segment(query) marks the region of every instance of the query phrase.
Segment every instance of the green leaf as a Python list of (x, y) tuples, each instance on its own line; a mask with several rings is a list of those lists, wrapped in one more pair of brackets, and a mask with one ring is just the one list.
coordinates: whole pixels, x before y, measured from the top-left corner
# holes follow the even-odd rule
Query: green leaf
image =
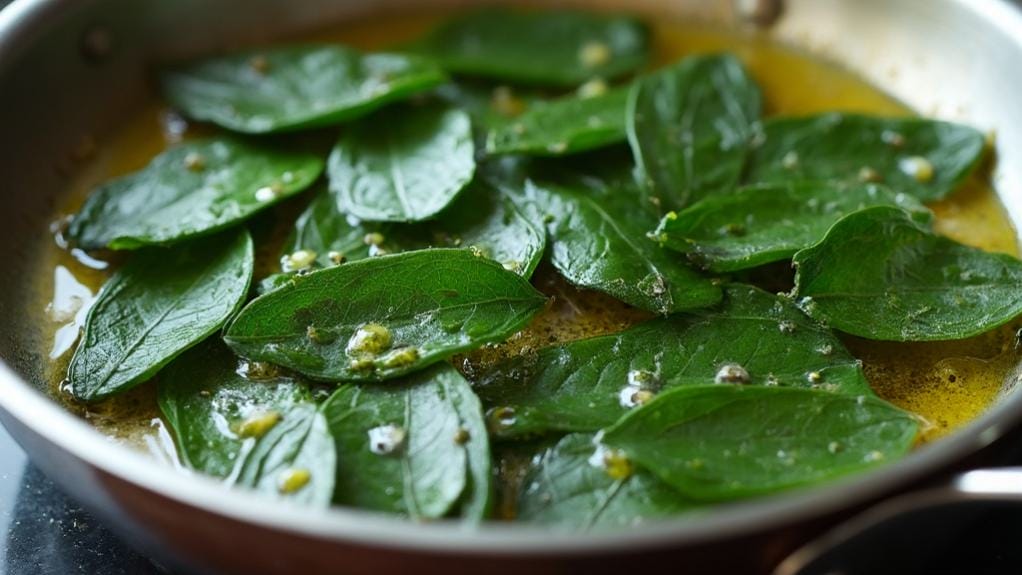
[(138, 252), (107, 281), (87, 315), (83, 334), (69, 367), (68, 378), (74, 397), (84, 401), (94, 401), (133, 387), (152, 377), (164, 365), (220, 328), (239, 307), (247, 293), (253, 270), (253, 246), (248, 233), (242, 230), (195, 241), (169, 250), (155, 248)]
[[(320, 506), (327, 506), (332, 500), (335, 476), (335, 448), (324, 417), (318, 412), (308, 384), (269, 366), (240, 361), (218, 340), (208, 340), (174, 359), (159, 375), (158, 398), (160, 409), (173, 431), (180, 458), (190, 468), (225, 479), (228, 484), (252, 487), (273, 496)], [(308, 482), (290, 490), (281, 488), (281, 481), (302, 470), (308, 472)]]
[(496, 85), (484, 80), (461, 79), (455, 82), (450, 82), (437, 88), (431, 95), (438, 101), (463, 110), (470, 115), (474, 128), (483, 132), (482, 147), (485, 147), (486, 132), (503, 124), (523, 111), (548, 97), (547, 92), (539, 88), (510, 87), (505, 85)]
[(636, 19), (579, 12), (532, 12), (502, 9), (487, 9), (473, 12), (450, 20), (439, 27), (417, 46), (419, 51), (437, 60), (443, 67), (452, 72), (525, 84), (570, 87), (594, 78), (612, 79), (635, 71), (645, 64), (649, 49), (648, 29)]
[(545, 304), (545, 298), (522, 278), (494, 262), (474, 255), (468, 250), (432, 249), (371, 258), (309, 273), (249, 303), (226, 330), (225, 340), (239, 355), (288, 367), (316, 379), (331, 381), (380, 381), (410, 372), (487, 343), (501, 341), (523, 327)]
[(801, 180), (873, 181), (882, 182), (894, 190), (912, 195), (922, 201), (938, 200), (953, 192), (976, 167), (984, 153), (985, 139), (982, 133), (965, 125), (915, 118), (887, 118), (837, 113), (829, 113), (815, 116), (773, 119), (765, 123), (764, 136), (749, 156), (745, 180), (749, 182), (786, 182)]
[(346, 47), (337, 45), (283, 46), (266, 50), (253, 50), (200, 60), (165, 72), (161, 76), (163, 93), (170, 103), (193, 119), (212, 122), (230, 130), (247, 133), (263, 133), (287, 131), (332, 125), (359, 117), (385, 104), (437, 86), (446, 80), (445, 74), (432, 62), (415, 56), (381, 53), (364, 55)]
[(727, 365), (742, 368), (732, 378), (753, 384), (819, 388), (851, 395), (872, 394), (859, 364), (832, 333), (805, 316), (790, 301), (750, 286), (728, 286), (721, 309), (655, 319), (617, 334), (585, 339), (542, 349), (537, 354), (510, 359), (482, 376), (475, 388), (487, 407), (492, 431), (499, 437), (519, 437), (558, 431), (595, 431), (615, 423), (620, 417), (657, 394), (674, 387), (714, 383)]
[(875, 467), (885, 461), (895, 460), (910, 450), (920, 429), (916, 417), (874, 397), (846, 395), (796, 388), (726, 385), (682, 387), (663, 394), (628, 415), (603, 435), (604, 443), (686, 495), (702, 501), (720, 501), (767, 494), (786, 489), (817, 484)]
[(913, 212), (913, 218), (923, 222), (929, 222), (933, 215), (915, 199), (874, 184), (808, 183), (796, 183), (759, 185), (743, 188), (731, 194), (710, 196), (682, 211), (668, 213), (653, 234), (663, 246), (688, 255), (691, 261), (716, 272), (736, 271), (790, 258), (794, 253), (819, 241), (835, 221), (849, 213), (874, 205), (900, 206)]
[(474, 150), (470, 120), (466, 113), (457, 109), (432, 106), (404, 106), (389, 109), (362, 121), (345, 130), (330, 156), (328, 171), (331, 191), (336, 194), (340, 210), (367, 221), (418, 221), (431, 218), (448, 205), (471, 180), (475, 169)]
[(637, 173), (647, 195), (658, 200), (668, 209), (681, 209), (711, 193), (732, 188), (740, 179), (749, 143), (759, 130), (762, 97), (758, 87), (739, 61), (732, 55), (691, 56), (673, 66), (638, 80), (632, 87), (626, 108), (626, 122), (628, 138), (637, 166)]
[(619, 474), (609, 470), (602, 458), (607, 450), (600, 446), (592, 434), (573, 434), (565, 437), (553, 447), (544, 452), (525, 477), (519, 498), (516, 519), (527, 522), (554, 525), (580, 531), (614, 528), (633, 527), (649, 519), (671, 517), (690, 511), (697, 506), (647, 471), (639, 469), (629, 474)]
[(520, 116), (501, 123), (488, 134), (486, 150), (488, 154), (525, 154), (547, 156), (556, 156), (581, 152), (625, 141), (625, 107), (628, 95), (628, 87), (613, 88), (603, 94), (587, 97), (571, 96), (547, 102), (538, 102), (532, 105)]
[(821, 242), (796, 254), (796, 295), (801, 298), (800, 305), (812, 316), (838, 330), (870, 339), (900, 341), (921, 341), (965, 339), (1003, 325), (1022, 313), (1022, 262), (1008, 255), (987, 253), (937, 235), (902, 210), (890, 207), (874, 207), (849, 215), (836, 223)]
[(333, 196), (325, 193), (319, 194), (296, 222), (294, 232), (285, 243), (284, 256), (304, 250), (316, 254), (315, 267), (331, 267), (342, 254), (347, 261), (355, 261), (376, 255), (425, 249), (432, 247), (467, 247), (525, 277), (530, 276), (542, 257), (545, 245), (545, 230), (531, 221), (509, 193), (481, 179), (477, 179), (447, 208), (435, 220), (414, 225), (364, 222), (338, 211)]
[(318, 155), (299, 151), (292, 151), (236, 138), (219, 137), (183, 143), (157, 156), (141, 171), (115, 179), (101, 186), (91, 194), (69, 227), (69, 235), (83, 249), (134, 249), (145, 246), (170, 244), (235, 225), (262, 210), (307, 188), (320, 176), (325, 164)]
[(546, 244), (546, 233), (541, 224), (527, 212), (520, 194), (504, 183), (494, 179), (478, 178), (460, 198), (440, 214), (436, 222), (429, 225), (430, 234), (435, 238), (439, 236), (447, 239), (447, 243), (478, 250), (481, 255), (526, 278), (530, 277), (542, 258)]
[(550, 181), (526, 182), (526, 193), (536, 198), (536, 210), (544, 214), (548, 231), (552, 264), (573, 284), (607, 293), (629, 304), (655, 313), (666, 314), (686, 309), (710, 306), (720, 301), (720, 289), (707, 278), (690, 268), (675, 254), (664, 249), (645, 236), (655, 224), (655, 218), (640, 206), (638, 196), (630, 187), (624, 187), (595, 178), (586, 178), (563, 184)]
[(460, 504), (462, 515), (472, 520), (481, 520), (488, 511), (490, 496), (490, 452), (480, 404), (465, 379), (449, 365), (443, 364), (387, 386), (343, 386), (334, 393), (323, 408), (336, 443), (339, 466), (335, 501), (341, 504), (402, 514), (415, 519), (431, 519), (445, 516)]

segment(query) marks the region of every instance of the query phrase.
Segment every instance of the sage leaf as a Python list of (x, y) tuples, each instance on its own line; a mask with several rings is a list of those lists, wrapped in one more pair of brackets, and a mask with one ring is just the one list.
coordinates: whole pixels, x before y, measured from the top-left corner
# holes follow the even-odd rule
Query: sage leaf
[(959, 124), (915, 118), (888, 118), (839, 113), (827, 113), (815, 116), (772, 119), (764, 124), (764, 136), (749, 156), (745, 180), (749, 182), (785, 182), (803, 180), (871, 181), (882, 182), (894, 190), (912, 195), (921, 201), (936, 201), (953, 192), (976, 167), (984, 154), (985, 136), (976, 129)]
[(613, 459), (609, 464), (603, 459), (614, 454), (601, 446), (592, 434), (572, 434), (565, 437), (553, 447), (544, 452), (525, 477), (522, 490), (517, 501), (517, 520), (556, 526), (583, 532), (603, 529), (633, 527), (649, 519), (669, 517), (692, 511), (697, 505), (643, 469), (615, 469)]
[(352, 126), (344, 132), (331, 153), (328, 169), (330, 188), (337, 198), (340, 210), (367, 221), (419, 221), (433, 217), (451, 202), (472, 179), (475, 170), (474, 149), (470, 120), (465, 112), (452, 108), (432, 106), (406, 106), (386, 110), (386, 129), (380, 129), (382, 117), (373, 116)]
[(609, 89), (606, 93), (587, 97), (571, 96), (547, 102), (538, 102), (531, 105), (518, 117), (502, 122), (489, 132), (486, 148), (488, 154), (525, 154), (547, 156), (556, 156), (586, 151), (625, 141), (625, 107), (628, 95), (627, 87)]
[(220, 328), (239, 307), (247, 293), (253, 270), (253, 248), (248, 232), (241, 231), (206, 238), (176, 247), (172, 250), (154, 248), (138, 252), (106, 282), (87, 315), (83, 335), (69, 366), (68, 379), (73, 395), (81, 401), (95, 401), (135, 386), (150, 378), (167, 363)]
[(817, 388), (852, 395), (872, 394), (859, 363), (831, 332), (804, 315), (791, 301), (749, 286), (729, 285), (720, 308), (652, 320), (616, 334), (584, 339), (543, 349), (534, 354), (509, 359), (484, 374), (474, 386), (487, 408), (491, 429), (497, 437), (512, 438), (562, 431), (595, 431), (611, 425), (621, 417), (671, 387), (710, 384), (719, 381), (734, 381), (746, 384)]
[(729, 54), (687, 57), (677, 64), (637, 80), (631, 89), (626, 108), (627, 135), (637, 166), (637, 173), (646, 194), (669, 209), (681, 209), (713, 192), (730, 190), (739, 182), (749, 145), (760, 129), (759, 120), (762, 107), (762, 98), (759, 88), (737, 58)]
[(134, 249), (149, 245), (166, 245), (233, 226), (272, 205), (305, 189), (315, 181), (323, 171), (324, 163), (318, 155), (299, 151), (286, 151), (281, 148), (235, 138), (219, 137), (180, 144), (157, 156), (143, 170), (110, 181), (91, 193), (80, 211), (72, 220), (67, 234), (83, 249)]
[(303, 251), (316, 253), (315, 266), (330, 267), (342, 260), (355, 261), (371, 256), (438, 247), (463, 247), (476, 250), (480, 254), (525, 277), (530, 276), (542, 257), (545, 244), (545, 230), (531, 219), (510, 193), (481, 179), (477, 179), (449, 206), (434, 220), (413, 225), (366, 222), (338, 211), (332, 195), (323, 193), (316, 196), (308, 208), (297, 219), (294, 231), (285, 243), (284, 262), (288, 261), (288, 255)]
[(1022, 313), (1022, 262), (1008, 255), (987, 253), (937, 235), (902, 210), (890, 207), (874, 207), (847, 216), (835, 224), (821, 242), (796, 254), (796, 293), (803, 308), (812, 316), (838, 330), (870, 339), (900, 341), (956, 340), (974, 336), (1004, 324)]
[(552, 265), (570, 282), (576, 285), (605, 292), (633, 306), (660, 314), (713, 305), (720, 300), (720, 289), (710, 280), (687, 266), (675, 255), (646, 238), (646, 234), (656, 223), (655, 217), (640, 207), (638, 197), (630, 188), (616, 186), (594, 177), (566, 184), (550, 181), (526, 182), (526, 194), (537, 199), (535, 209), (545, 216)]
[(335, 502), (341, 504), (401, 514), (416, 519), (431, 519), (445, 516), (457, 507), (466, 518), (478, 521), (488, 513), (490, 497), (490, 450), (481, 408), (467, 381), (449, 365), (442, 364), (386, 386), (367, 386), (347, 385), (337, 390), (323, 407), (336, 442), (338, 469)]
[(246, 51), (200, 60), (165, 71), (160, 78), (164, 95), (171, 104), (193, 119), (212, 122), (230, 130), (247, 133), (263, 133), (287, 131), (332, 125), (362, 116), (383, 105), (435, 87), (446, 80), (445, 74), (432, 62), (416, 56), (384, 53), (364, 54), (340, 45), (310, 45)]
[(527, 205), (519, 192), (498, 179), (479, 178), (428, 227), (431, 236), (444, 238), (447, 244), (469, 248), (477, 253), (526, 278), (530, 277), (542, 258), (546, 244), (546, 234), (541, 223), (528, 212)]
[(181, 355), (162, 370), (158, 379), (158, 402), (162, 413), (173, 431), (181, 460), (190, 468), (223, 479), (230, 485), (241, 485), (259, 490), (271, 496), (325, 507), (332, 501), (335, 478), (335, 449), (324, 416), (318, 411), (309, 385), (271, 366), (241, 362), (218, 340), (208, 340)]
[(489, 9), (477, 11), (449, 20), (435, 30), (416, 47), (418, 51), (435, 59), (447, 70), (455, 73), (496, 79), (516, 83), (562, 87), (572, 87), (593, 78), (612, 79), (635, 71), (645, 64), (649, 49), (648, 29), (634, 18), (565, 11), (529, 12), (505, 9)]
[(495, 85), (484, 80), (461, 79), (440, 86), (431, 94), (437, 101), (466, 111), (472, 119), (473, 127), (483, 132), (481, 149), (485, 147), (486, 132), (503, 124), (527, 110), (533, 105), (548, 98), (547, 92), (539, 88), (512, 87), (505, 85)]
[(603, 435), (603, 443), (691, 498), (703, 501), (721, 501), (767, 494), (791, 488), (819, 484), (899, 458), (910, 450), (920, 429), (916, 417), (875, 397), (847, 395), (797, 388), (727, 385), (682, 387), (665, 393), (628, 415)]
[(915, 220), (929, 222), (933, 215), (914, 198), (874, 184), (844, 184), (836, 183), (796, 183), (759, 185), (743, 188), (731, 194), (710, 196), (677, 213), (669, 211), (653, 234), (663, 246), (688, 255), (690, 261), (716, 272), (736, 271), (790, 258), (795, 252), (814, 244), (823, 238), (830, 226), (844, 215), (874, 205), (899, 206), (912, 212)]
[(501, 341), (523, 327), (545, 304), (545, 298), (517, 274), (507, 271), (499, 264), (460, 249), (431, 249), (377, 257), (320, 270), (293, 279), (292, 283), (251, 301), (225, 331), (225, 340), (239, 354), (250, 359), (282, 365), (316, 379), (331, 381), (379, 381), (415, 371), (459, 353), (487, 343)]

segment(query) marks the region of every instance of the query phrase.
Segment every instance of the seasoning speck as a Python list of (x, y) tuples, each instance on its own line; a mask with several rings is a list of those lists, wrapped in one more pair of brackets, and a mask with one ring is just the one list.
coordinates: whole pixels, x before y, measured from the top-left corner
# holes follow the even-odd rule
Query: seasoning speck
[(201, 154), (194, 152), (189, 152), (184, 159), (184, 164), (187, 170), (194, 172), (201, 172), (205, 167), (205, 162), (204, 158)]
[(256, 189), (255, 196), (256, 200), (262, 202), (269, 202), (279, 197), (279, 195), (284, 191), (279, 183), (273, 183), (273, 184)]
[(512, 117), (520, 114), (524, 111), (525, 105), (522, 100), (516, 96), (510, 87), (506, 86), (499, 86), (493, 89), (491, 100), (491, 108), (501, 115), (507, 117)]
[(368, 431), (370, 452), (379, 455), (389, 455), (399, 450), (404, 444), (407, 434), (406, 430), (403, 427), (391, 424), (387, 424), (373, 428)]
[(300, 490), (308, 484), (311, 479), (311, 473), (308, 469), (300, 468), (291, 468), (283, 472), (280, 476), (278, 483), (278, 488), (281, 493), (286, 494), (291, 494)]
[(885, 143), (896, 148), (900, 148), (904, 146), (906, 142), (905, 136), (898, 132), (890, 130), (884, 130), (881, 135), (881, 140)]
[(302, 249), (294, 252), (281, 258), (281, 267), (284, 272), (292, 272), (310, 269), (316, 260), (317, 252), (310, 250)]
[(613, 479), (620, 480), (626, 479), (634, 473), (634, 468), (631, 461), (621, 450), (605, 449), (602, 454), (602, 464), (608, 476)]
[(333, 334), (321, 328), (317, 328), (316, 326), (311, 325), (307, 327), (306, 334), (309, 340), (317, 344), (324, 345), (332, 342), (337, 338)]
[(610, 59), (612, 54), (610, 48), (607, 44), (600, 42), (587, 42), (580, 47), (578, 56), (581, 63), (585, 66), (590, 68), (600, 66), (607, 63)]
[(252, 70), (262, 75), (267, 73), (269, 69), (269, 63), (266, 57), (262, 55), (256, 55), (249, 59), (249, 65)]
[(388, 353), (379, 360), (378, 365), (383, 368), (390, 369), (405, 367), (414, 363), (420, 357), (418, 348), (409, 346), (396, 349)]
[(904, 173), (921, 183), (927, 183), (933, 180), (934, 174), (934, 169), (932, 163), (926, 158), (919, 156), (906, 157), (899, 161), (899, 169)]
[(879, 172), (872, 168), (864, 165), (859, 171), (857, 175), (859, 181), (865, 183), (877, 183), (883, 180), (882, 176)]
[(594, 78), (581, 85), (577, 90), (577, 95), (583, 99), (595, 97), (603, 95), (607, 92), (608, 88), (607, 82), (600, 78)]
[(346, 347), (348, 353), (354, 355), (376, 355), (385, 351), (390, 347), (392, 341), (392, 337), (389, 329), (382, 325), (374, 323), (367, 323), (357, 329), (350, 339)]
[(242, 438), (259, 438), (263, 436), (279, 422), (282, 418), (281, 414), (276, 411), (268, 411), (251, 415), (240, 423), (237, 430), (237, 435)]
[(328, 259), (335, 265), (339, 265), (345, 263), (347, 257), (342, 253), (338, 251), (329, 251), (327, 255)]
[(568, 146), (566, 142), (560, 141), (551, 144), (547, 146), (547, 151), (554, 154), (562, 154), (567, 150)]
[(736, 364), (726, 364), (720, 367), (714, 378), (715, 383), (720, 384), (744, 384), (749, 383), (751, 379), (750, 375), (746, 369), (740, 365)]

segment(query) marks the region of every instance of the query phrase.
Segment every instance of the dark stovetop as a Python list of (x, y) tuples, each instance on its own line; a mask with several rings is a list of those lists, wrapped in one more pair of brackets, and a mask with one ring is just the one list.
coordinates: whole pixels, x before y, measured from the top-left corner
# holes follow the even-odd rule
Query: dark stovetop
[(26, 455), (0, 425), (0, 575), (147, 575), (159, 573), (149, 562), (128, 548), (87, 513), (61, 493), (56, 486), (27, 461)]

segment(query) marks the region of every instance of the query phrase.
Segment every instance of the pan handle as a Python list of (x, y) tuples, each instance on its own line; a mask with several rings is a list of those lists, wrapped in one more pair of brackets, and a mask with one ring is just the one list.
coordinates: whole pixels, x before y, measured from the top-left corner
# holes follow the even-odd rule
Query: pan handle
[(852, 574), (860, 572), (849, 568), (849, 562), (861, 561), (861, 554), (857, 553), (859, 547), (870, 547), (865, 543), (878, 536), (882, 527), (896, 521), (950, 507), (988, 504), (1022, 506), (1022, 467), (1005, 467), (969, 471), (953, 477), (946, 484), (908, 493), (885, 500), (809, 542), (790, 555), (775, 568), (772, 575), (802, 575), (830, 573)]

